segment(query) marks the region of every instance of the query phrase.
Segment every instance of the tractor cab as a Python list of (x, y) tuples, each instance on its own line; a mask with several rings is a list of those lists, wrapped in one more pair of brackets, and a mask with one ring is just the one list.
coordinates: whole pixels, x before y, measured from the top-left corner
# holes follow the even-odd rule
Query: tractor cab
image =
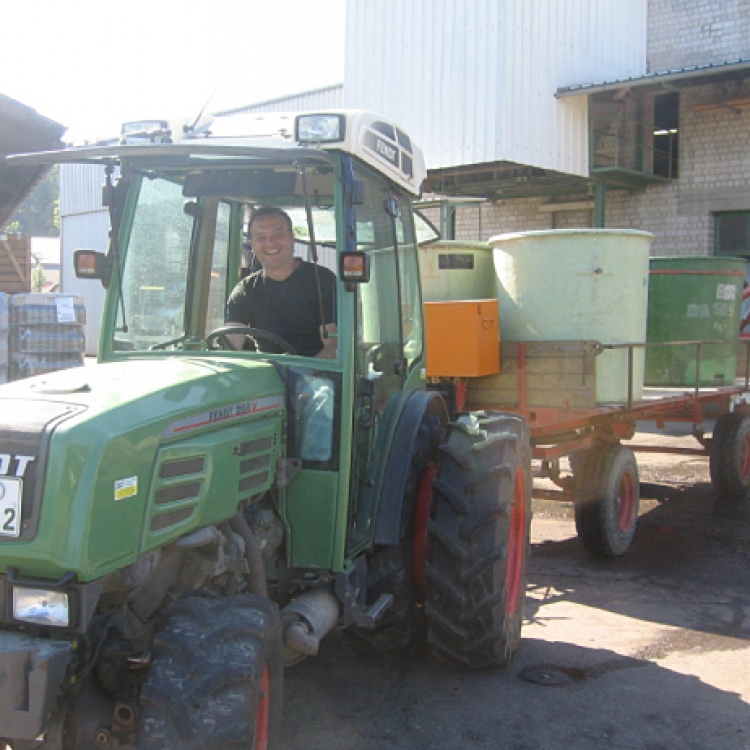
[[(376, 467), (372, 464), (378, 439), (389, 439), (382, 429), (387, 408), (396, 416), (409, 392), (424, 385), (422, 309), (412, 203), (426, 174), (421, 153), (406, 133), (389, 121), (368, 112), (330, 112), (293, 115), (239, 116), (217, 119), (190, 133), (152, 132), (129, 133), (123, 144), (70, 150), (55, 159), (105, 165), (107, 180), (102, 191), (112, 219), (111, 245), (107, 255), (79, 249), (74, 260), (79, 277), (99, 278), (109, 291), (102, 326), (99, 361), (108, 363), (175, 358), (204, 358), (248, 368), (255, 362), (272, 362), (284, 383), (287, 416), (286, 455), (304, 475), (289, 488), (292, 563), (343, 570), (346, 559), (372, 541)], [(255, 210), (270, 206), (281, 208), (292, 220), (296, 256), (313, 265), (317, 277), (322, 267), (335, 273), (335, 359), (325, 360), (297, 355), (293, 348), (269, 345), (269, 331), (238, 329), (247, 340), (240, 353), (227, 340), (226, 302), (243, 275), (261, 271), (251, 247), (248, 226)], [(216, 405), (215, 414), (241, 413), (248, 408), (248, 398)], [(321, 530), (315, 539), (293, 532), (310, 522)]]

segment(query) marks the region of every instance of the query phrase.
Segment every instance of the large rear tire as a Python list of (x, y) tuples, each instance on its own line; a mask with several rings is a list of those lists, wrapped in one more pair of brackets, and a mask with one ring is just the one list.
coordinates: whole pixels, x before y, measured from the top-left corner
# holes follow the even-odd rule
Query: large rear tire
[(137, 748), (147, 750), (273, 750), (281, 717), (283, 680), (281, 620), (275, 604), (261, 597), (246, 595), (222, 597), (192, 595), (176, 601), (170, 608), (165, 626), (156, 637), (151, 668), (141, 693), (140, 735)]
[(640, 498), (639, 476), (636, 460), (632, 450), (619, 444), (603, 445), (591, 451), (585, 461), (585, 469), (576, 478), (575, 522), (579, 540), (592, 555), (610, 557), (622, 555), (629, 549), (635, 532)]
[(750, 492), (750, 417), (737, 411), (719, 416), (714, 429), (709, 462), (711, 480), (718, 499), (723, 502), (739, 502), (747, 499)]
[(437, 657), (451, 662), (477, 668), (508, 665), (519, 641), (526, 593), (526, 572), (531, 514), (531, 482), (529, 434), (525, 423), (519, 416), (491, 412), (464, 417), (450, 425), (447, 442), (441, 446), (437, 474), (433, 484), (433, 500), (429, 531), (429, 551), (426, 569), (427, 599), (425, 609), (428, 626), (428, 644)]

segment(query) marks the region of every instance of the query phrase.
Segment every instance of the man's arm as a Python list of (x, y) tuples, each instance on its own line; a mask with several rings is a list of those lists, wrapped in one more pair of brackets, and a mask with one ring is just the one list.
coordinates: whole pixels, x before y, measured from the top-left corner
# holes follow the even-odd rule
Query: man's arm
[[(328, 359), (335, 359), (337, 355), (337, 326), (331, 323), (321, 327), (321, 337), (323, 348), (315, 355), (317, 358)], [(329, 336), (323, 336), (322, 331), (323, 327), (328, 332)]]

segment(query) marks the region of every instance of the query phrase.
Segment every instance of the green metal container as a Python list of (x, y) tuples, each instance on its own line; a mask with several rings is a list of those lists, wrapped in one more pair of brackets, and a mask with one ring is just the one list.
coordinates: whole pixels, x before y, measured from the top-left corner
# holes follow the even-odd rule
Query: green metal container
[[(649, 347), (646, 353), (645, 384), (651, 386), (719, 386), (733, 383), (736, 369), (738, 339), (746, 261), (742, 259), (710, 256), (679, 256), (675, 257), (655, 257), (650, 259), (647, 341), (651, 343), (685, 341), (710, 341), (716, 344), (679, 346)], [(700, 354), (700, 378), (697, 384), (699, 350)]]

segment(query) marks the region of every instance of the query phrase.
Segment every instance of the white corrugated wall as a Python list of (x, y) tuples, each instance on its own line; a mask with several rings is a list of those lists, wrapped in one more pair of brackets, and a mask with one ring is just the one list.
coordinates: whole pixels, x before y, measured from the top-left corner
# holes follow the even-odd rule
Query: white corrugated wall
[(303, 92), (287, 96), (260, 102), (243, 107), (219, 113), (216, 116), (231, 116), (240, 114), (262, 112), (290, 112), (309, 111), (325, 109), (338, 109), (342, 107), (343, 95), (343, 84), (337, 84), (332, 86)]
[(558, 86), (639, 75), (646, 71), (646, 0), (475, 0), (348, 0), (344, 106), (376, 110), (402, 124), (424, 149), (428, 169), (505, 160), (587, 176), (587, 111), (586, 96), (557, 100), (554, 95)]
[(60, 170), (61, 278), (61, 290), (65, 293), (83, 296), (86, 309), (86, 354), (92, 356), (97, 355), (104, 299), (104, 290), (99, 281), (78, 279), (73, 269), (73, 252), (77, 249), (107, 250), (109, 225), (108, 211), (102, 207), (101, 203), (104, 168), (99, 166), (62, 164)]

